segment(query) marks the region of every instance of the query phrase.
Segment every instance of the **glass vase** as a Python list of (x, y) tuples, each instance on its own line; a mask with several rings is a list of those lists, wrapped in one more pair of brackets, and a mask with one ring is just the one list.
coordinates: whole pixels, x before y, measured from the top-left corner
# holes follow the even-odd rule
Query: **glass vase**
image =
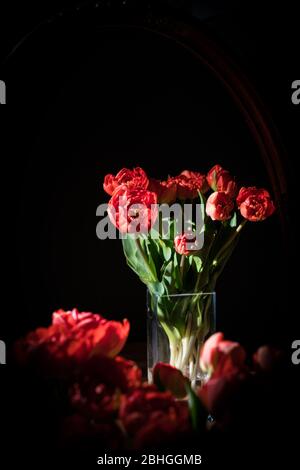
[(169, 364), (181, 370), (184, 375), (190, 379), (193, 387), (200, 385), (205, 379), (205, 375), (200, 371), (199, 360), (200, 350), (204, 342), (209, 336), (215, 332), (216, 324), (216, 297), (215, 292), (208, 292), (190, 293), (157, 296), (148, 292), (147, 297), (147, 344), (148, 381), (152, 383), (152, 374), (153, 368), (157, 362), (161, 362)]

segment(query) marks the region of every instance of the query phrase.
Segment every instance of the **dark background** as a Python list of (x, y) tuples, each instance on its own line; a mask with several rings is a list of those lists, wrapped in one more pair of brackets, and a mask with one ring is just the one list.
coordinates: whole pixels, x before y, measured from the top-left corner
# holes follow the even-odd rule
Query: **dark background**
[[(187, 168), (205, 172), (216, 162), (228, 167), (241, 183), (272, 188), (261, 157), (244, 119), (219, 81), (181, 45), (147, 31), (111, 29), (102, 32), (97, 27), (96, 10), (67, 10), (62, 15), (56, 14), (75, 3), (57, 1), (36, 6), (30, 3), (12, 8), (1, 15), (8, 28), (1, 43), (1, 53), (4, 60), (1, 77), (7, 84), (7, 107), (0, 109), (7, 125), (1, 139), (7, 145), (1, 150), (2, 170), (3, 266), (3, 288), (0, 337), (8, 342), (40, 325), (48, 325), (52, 311), (58, 308), (68, 309), (74, 307), (101, 313), (108, 318), (128, 318), (132, 323), (131, 341), (144, 341), (146, 333), (145, 288), (125, 264), (120, 241), (101, 241), (96, 238), (96, 207), (108, 199), (102, 189), (103, 176), (109, 172), (115, 173), (122, 167), (142, 166), (150, 175), (163, 178)], [(299, 77), (297, 46), (299, 42), (293, 11), (288, 4), (268, 10), (249, 2), (241, 8), (233, 2), (196, 2), (161, 2), (156, 14), (164, 13), (198, 25), (226, 49), (246, 73), (264, 102), (278, 130), (285, 157), (285, 177), (289, 182), (289, 191), (285, 198), (289, 221), (282, 227), (277, 216), (261, 224), (249, 224), (233, 257), (219, 282), (217, 290), (217, 309), (218, 327), (230, 338), (241, 341), (251, 350), (263, 343), (270, 342), (288, 349), (295, 338), (296, 312), (290, 303), (295, 289), (288, 269), (293, 251), (293, 186), (291, 177), (299, 150), (297, 135), (299, 128), (299, 109), (291, 103), (291, 83)], [(11, 55), (10, 50), (26, 33), (36, 28)], [(287, 238), (282, 236), (282, 228), (289, 233)]]

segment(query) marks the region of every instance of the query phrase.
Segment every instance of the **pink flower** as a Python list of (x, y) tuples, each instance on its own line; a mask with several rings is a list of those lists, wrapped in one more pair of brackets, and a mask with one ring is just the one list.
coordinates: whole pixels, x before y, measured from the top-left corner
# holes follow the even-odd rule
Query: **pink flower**
[(186, 232), (184, 234), (176, 236), (174, 240), (174, 247), (177, 253), (181, 255), (185, 255), (186, 256), (194, 254), (198, 251), (199, 251), (199, 246), (196, 237), (193, 233)]
[(208, 197), (206, 205), (206, 211), (207, 215), (211, 217), (213, 221), (214, 220), (223, 221), (230, 219), (232, 215), (232, 211), (234, 208), (234, 203), (231, 197), (227, 193), (223, 192), (214, 192)]
[(155, 222), (158, 213), (157, 202), (157, 195), (153, 192), (142, 189), (129, 189), (123, 185), (118, 188), (114, 193), (108, 204), (108, 214), (111, 221), (122, 233), (147, 233)]
[(149, 182), (148, 178), (144, 170), (139, 167), (137, 167), (132, 170), (124, 168), (118, 172), (116, 176), (109, 174), (105, 176), (103, 186), (105, 191), (110, 195), (112, 195), (116, 189), (120, 186), (125, 184), (129, 188), (134, 188), (147, 189)]
[(264, 189), (259, 189), (255, 187), (247, 187), (249, 188), (242, 187), (239, 192), (237, 199), (237, 203), (240, 210), (242, 216), (246, 219), (253, 222), (261, 221), (272, 215), (275, 211), (275, 207), (273, 202), (268, 191)]

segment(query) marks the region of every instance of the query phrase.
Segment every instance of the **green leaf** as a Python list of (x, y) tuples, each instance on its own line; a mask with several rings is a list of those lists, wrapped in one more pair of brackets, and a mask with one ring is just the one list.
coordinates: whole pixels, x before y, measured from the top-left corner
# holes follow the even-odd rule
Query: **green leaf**
[(174, 261), (171, 259), (169, 262), (165, 263), (163, 267), (162, 282), (164, 285), (166, 290), (169, 294), (174, 293), (175, 289), (175, 280), (173, 275), (174, 271)]
[[(157, 258), (157, 251), (155, 246), (151, 243), (151, 239), (145, 238), (147, 239), (141, 239), (140, 241), (143, 252), (146, 254), (147, 262), (148, 265), (154, 277), (157, 279), (157, 276), (156, 263), (158, 264), (159, 260)], [(141, 255), (142, 254), (138, 253), (144, 264), (145, 264), (145, 260), (144, 259)]]
[(172, 255), (172, 250), (169, 246), (168, 248), (165, 244), (162, 245), (163, 251), (163, 253), (165, 261), (169, 261)]
[(135, 240), (128, 234), (123, 238), (122, 239), (123, 250), (126, 258), (130, 260), (131, 259), (132, 259), (132, 263), (137, 249), (136, 248)]
[[(138, 275), (142, 282), (146, 284), (156, 282), (158, 281), (155, 266), (152, 258), (149, 254), (145, 240), (139, 239), (137, 240), (133, 237), (128, 234), (122, 239), (123, 249), (127, 262), (130, 268)], [(141, 249), (139, 249), (138, 242), (142, 243), (141, 244)]]
[(200, 257), (198, 256), (193, 256), (193, 261), (195, 265), (197, 272), (199, 273), (202, 267), (202, 261)]
[(197, 432), (204, 430), (206, 425), (207, 419), (207, 411), (202, 403), (200, 399), (193, 390), (190, 383), (185, 383), (188, 400), (188, 403), (191, 420), (193, 429)]
[(149, 283), (147, 286), (150, 292), (157, 297), (160, 297), (164, 295), (165, 291), (165, 290), (164, 286), (162, 282), (157, 282), (155, 283)]

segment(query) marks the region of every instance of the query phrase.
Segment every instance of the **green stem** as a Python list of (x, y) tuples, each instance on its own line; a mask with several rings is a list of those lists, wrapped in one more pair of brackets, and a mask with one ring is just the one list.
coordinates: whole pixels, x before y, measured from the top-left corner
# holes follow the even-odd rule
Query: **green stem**
[(174, 366), (176, 365), (177, 355), (177, 350), (178, 350), (177, 346), (177, 342), (172, 340), (169, 338), (170, 357), (170, 365)]
[(214, 233), (208, 249), (207, 253), (203, 266), (203, 268), (198, 274), (194, 290), (195, 293), (197, 293), (199, 288), (200, 282), (202, 277), (204, 276), (208, 266), (209, 256), (213, 245), (216, 238), (216, 233)]
[(218, 254), (217, 253), (216, 259), (220, 258), (223, 253), (226, 252), (227, 249), (232, 243), (239, 234), (242, 229), (245, 225), (247, 221), (245, 218), (236, 229), (234, 232), (228, 240), (222, 247)]
[[(225, 255), (225, 257), (219, 261), (221, 261), (221, 266), (213, 275), (212, 280), (212, 284), (215, 285), (218, 278), (220, 276), (224, 269), (226, 265), (234, 250), (236, 244), (232, 244)], [(236, 239), (235, 241), (237, 241)]]
[[(242, 229), (246, 225), (247, 220), (246, 219), (241, 222), (232, 235), (228, 240), (222, 247), (219, 252), (215, 257), (215, 260), (219, 263), (223, 261), (221, 268), (213, 278), (212, 282), (209, 282), (209, 284), (212, 284), (213, 289), (217, 279), (223, 270), (234, 249), (235, 245), (234, 243), (239, 235)], [(198, 276), (195, 287), (195, 293), (198, 290), (201, 278), (205, 275), (205, 271), (207, 267), (209, 255), (210, 253), (212, 244), (211, 243), (205, 262), (203, 270), (198, 274)]]
[(185, 264), (185, 260), (186, 256), (185, 255), (181, 255), (180, 266), (180, 270), (182, 282), (183, 282), (184, 270)]

